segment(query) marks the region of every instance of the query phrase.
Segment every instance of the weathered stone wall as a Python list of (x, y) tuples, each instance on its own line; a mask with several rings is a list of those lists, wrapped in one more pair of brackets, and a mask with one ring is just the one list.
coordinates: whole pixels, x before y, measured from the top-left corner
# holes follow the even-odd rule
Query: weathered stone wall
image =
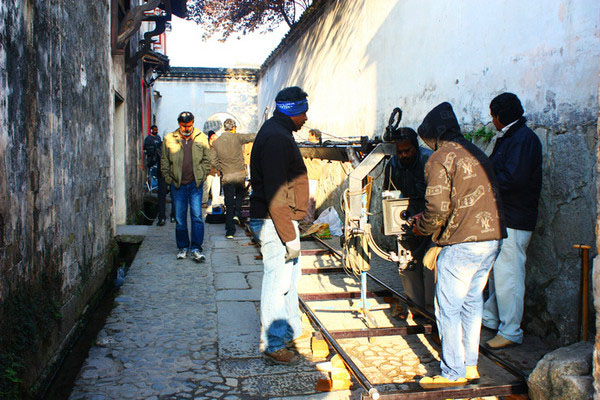
[[(59, 0), (54, 1), (6, 0), (0, 3), (0, 159), (0, 398), (26, 398), (36, 392), (35, 384), (69, 337), (85, 305), (103, 282), (112, 266), (114, 225), (113, 220), (113, 142), (112, 138), (113, 94), (111, 83), (110, 0), (91, 1)], [(139, 83), (131, 81), (128, 130), (130, 139), (127, 166), (131, 214), (141, 198), (142, 180), (136, 166), (142, 140), (134, 135), (139, 132)]]
[[(577, 338), (577, 318), (580, 259), (572, 245), (576, 243), (595, 244), (596, 198), (596, 161), (600, 38), (598, 24), (600, 3), (592, 0), (547, 2), (542, 0), (519, 2), (439, 1), (434, 4), (412, 0), (338, 0), (325, 3), (321, 11), (314, 10), (263, 65), (259, 79), (258, 110), (273, 106), (276, 93), (285, 86), (299, 85), (310, 95), (307, 128), (316, 128), (333, 137), (382, 135), (393, 107), (400, 106), (404, 112), (403, 125), (416, 128), (429, 110), (442, 101), (451, 102), (464, 130), (469, 131), (489, 123), (489, 101), (504, 90), (514, 92), (521, 98), (529, 124), (542, 140), (544, 155), (544, 172), (538, 224), (528, 251), (526, 308), (523, 326), (528, 332), (538, 334), (556, 345), (571, 343)], [(338, 197), (330, 197), (329, 203), (338, 203)], [(297, 136), (307, 137), (302, 130)]]
[[(136, 212), (143, 208), (143, 199), (145, 192), (139, 189), (144, 186), (145, 176), (144, 158), (143, 147), (143, 141), (149, 130), (149, 126), (145, 126), (142, 117), (145, 113), (143, 102), (140, 96), (142, 91), (141, 66), (138, 64), (133, 73), (127, 73), (126, 120), (126, 149), (125, 164), (126, 168), (125, 172), (126, 182), (126, 218), (127, 224), (134, 224), (138, 223), (139, 218)], [(135, 36), (131, 39), (131, 43), (138, 43)]]

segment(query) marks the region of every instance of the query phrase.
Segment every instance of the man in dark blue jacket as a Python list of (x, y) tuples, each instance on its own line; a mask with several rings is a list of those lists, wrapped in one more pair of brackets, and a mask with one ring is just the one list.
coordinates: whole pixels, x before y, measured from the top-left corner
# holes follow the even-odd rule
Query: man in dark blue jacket
[[(411, 207), (415, 214), (423, 211), (425, 207), (425, 194), (427, 185), (424, 170), (432, 151), (424, 147), (419, 146), (417, 134), (412, 128), (402, 127), (397, 130), (395, 139), (396, 155), (391, 157), (384, 170), (384, 179), (383, 190), (387, 191), (398, 190), (402, 192), (402, 198), (411, 198)], [(423, 267), (422, 259), (431, 242), (430, 237), (414, 236), (404, 241), (403, 245), (412, 252), (413, 260), (406, 269), (400, 272), (404, 293), (413, 301), (422, 308), (432, 311), (434, 306), (434, 274), (428, 269)]]
[(523, 332), (520, 326), (523, 313), (525, 286), (525, 273), (526, 251), (535, 226), (542, 181), (542, 148), (540, 140), (532, 130), (527, 127), (521, 102), (515, 94), (503, 93), (492, 100), (490, 106), (491, 119), (499, 133), (494, 149), (490, 157), (497, 177), (508, 236), (502, 243), (501, 251), (493, 267), (489, 282), (490, 296), (484, 305), (483, 326), (497, 331), (497, 335), (486, 343), (488, 348), (498, 349), (522, 343)]

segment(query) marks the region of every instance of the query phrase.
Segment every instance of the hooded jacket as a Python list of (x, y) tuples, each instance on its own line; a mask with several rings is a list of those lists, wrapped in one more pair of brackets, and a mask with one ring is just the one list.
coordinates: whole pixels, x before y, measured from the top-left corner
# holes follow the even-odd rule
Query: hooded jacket
[(429, 112), (418, 129), (419, 136), (434, 152), (430, 157), (425, 167), (425, 174), (427, 185), (425, 197), (426, 207), (422, 217), (417, 223), (416, 227), (419, 232), (425, 235), (431, 234), (434, 242), (441, 246), (469, 242), (496, 240), (506, 237), (506, 231), (503, 220), (496, 180), (491, 162), (479, 148), (464, 138), (455, 115), (450, 104), (445, 101)]
[(273, 116), (263, 124), (256, 137), (251, 154), (251, 181), (252, 191), (250, 209), (250, 218), (271, 218), (279, 236), (284, 243), (296, 239), (296, 233), (292, 220), (301, 221), (306, 214), (308, 203), (308, 181), (307, 170), (298, 147), (291, 132), (297, 130), (293, 121), (287, 116), (276, 110)]
[[(163, 177), (169, 186), (172, 182), (177, 189), (181, 185), (183, 161), (183, 147), (181, 135), (179, 129), (166, 135), (163, 141), (162, 148), (162, 154), (160, 166)], [(197, 187), (199, 188), (205, 180), (210, 168), (210, 157), (208, 141), (206, 135), (195, 127), (191, 135), (193, 141), (192, 156), (194, 179)]]

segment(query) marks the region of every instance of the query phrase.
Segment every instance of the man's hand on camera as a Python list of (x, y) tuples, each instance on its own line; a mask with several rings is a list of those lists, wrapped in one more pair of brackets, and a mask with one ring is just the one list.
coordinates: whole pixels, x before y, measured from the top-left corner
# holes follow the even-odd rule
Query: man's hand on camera
[(285, 243), (286, 249), (285, 263), (286, 262), (298, 258), (300, 255), (301, 246), (300, 245), (300, 239), (298, 235), (294, 240)]
[(419, 212), (421, 213), (416, 214), (410, 218), (412, 218), (412, 232), (416, 235), (420, 236), (424, 236), (424, 234), (420, 232), (417, 228), (417, 225), (423, 215), (423, 212)]

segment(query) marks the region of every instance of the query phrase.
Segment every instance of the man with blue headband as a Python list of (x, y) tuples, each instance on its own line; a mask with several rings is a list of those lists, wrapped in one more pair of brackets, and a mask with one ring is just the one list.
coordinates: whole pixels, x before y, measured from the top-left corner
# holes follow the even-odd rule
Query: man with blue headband
[(276, 109), (272, 117), (265, 122), (258, 133), (253, 146), (250, 163), (252, 192), (250, 207), (250, 227), (260, 242), (264, 268), (261, 296), (261, 308), (262, 338), (265, 359), (270, 362), (280, 364), (291, 364), (299, 359), (293, 351), (286, 349), (286, 344), (291, 345), (303, 339), (301, 319), (298, 307), (297, 285), (301, 275), (299, 258), (300, 254), (300, 238), (298, 228), (298, 221), (302, 220), (306, 214), (309, 194), (307, 170), (292, 132), (299, 130), (307, 120), (306, 113), (308, 109), (307, 95), (300, 87), (289, 87), (280, 91), (276, 97)]

